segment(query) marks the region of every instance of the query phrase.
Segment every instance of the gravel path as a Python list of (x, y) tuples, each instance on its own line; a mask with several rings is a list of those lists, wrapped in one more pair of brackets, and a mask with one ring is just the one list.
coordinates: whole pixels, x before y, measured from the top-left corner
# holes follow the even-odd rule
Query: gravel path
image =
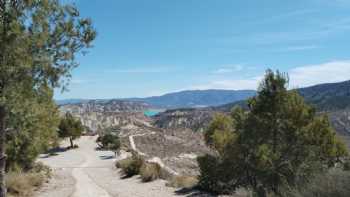
[[(38, 160), (53, 168), (53, 179), (37, 192), (36, 197), (172, 197), (180, 195), (175, 193), (175, 188), (165, 187), (165, 181), (159, 180), (148, 183), (142, 183), (139, 177), (136, 176), (128, 179), (122, 179), (119, 171), (115, 169), (114, 164), (116, 160), (114, 157), (114, 153), (109, 151), (96, 151), (95, 137), (85, 136), (76, 141), (80, 148), (60, 153), (56, 156), (46, 157), (44, 156)], [(119, 159), (125, 155), (122, 155), (116, 159)]]

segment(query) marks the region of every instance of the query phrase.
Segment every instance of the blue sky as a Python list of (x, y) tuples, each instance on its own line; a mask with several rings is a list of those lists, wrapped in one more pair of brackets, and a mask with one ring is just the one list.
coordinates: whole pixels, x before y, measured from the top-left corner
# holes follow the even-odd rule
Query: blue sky
[(86, 56), (79, 57), (80, 66), (74, 70), (68, 92), (61, 93), (57, 89), (55, 99), (74, 98), (119, 98), (152, 96), (180, 90), (195, 89), (255, 89), (264, 72), (268, 68), (277, 69), (290, 73), (291, 87), (302, 87), (320, 83), (341, 81), (350, 79), (350, 0), (296, 0), (290, 1), (270, 0), (83, 0), (63, 0), (67, 2), (75, 2), (81, 12), (82, 16), (91, 17), (98, 32), (94, 46)]

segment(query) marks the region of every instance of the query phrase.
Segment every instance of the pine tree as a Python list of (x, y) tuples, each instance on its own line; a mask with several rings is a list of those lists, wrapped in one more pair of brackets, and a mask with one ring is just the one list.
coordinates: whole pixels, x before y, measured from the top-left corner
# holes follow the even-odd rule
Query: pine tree
[(6, 133), (6, 152), (8, 156), (6, 166), (7, 170), (26, 170), (31, 168), (35, 160), (39, 154), (52, 148), (57, 146), (58, 140), (57, 132), (59, 121), (59, 113), (58, 108), (52, 98), (53, 95), (51, 90), (46, 89), (42, 89), (39, 94), (28, 97), (23, 100), (20, 108), (15, 108), (11, 113), (11, 118), (8, 123), (13, 128)]
[[(58, 0), (0, 0), (0, 197), (6, 197), (5, 176), (6, 157), (5, 153), (6, 133), (13, 128), (10, 123), (14, 117), (11, 112), (21, 109), (26, 102), (21, 102), (26, 100), (29, 96), (38, 95), (38, 91), (44, 88), (52, 89), (56, 87), (63, 87), (69, 81), (61, 79), (70, 76), (70, 71), (78, 65), (75, 59), (76, 54), (84, 49), (89, 47), (96, 34), (91, 25), (91, 21), (80, 17), (77, 9), (71, 5), (61, 5)], [(26, 117), (23, 117), (23, 122), (25, 122)]]
[[(236, 108), (231, 115), (233, 128), (231, 130), (232, 136), (236, 136), (229, 142), (225, 142), (224, 146), (218, 150), (219, 155), (216, 158), (215, 165), (225, 169), (221, 174), (222, 178), (215, 177), (221, 188), (230, 188), (232, 191), (239, 187), (247, 187), (252, 189), (260, 196), (265, 196), (269, 193), (273, 193), (280, 196), (284, 188), (292, 188), (304, 183), (315, 173), (332, 167), (343, 157), (347, 155), (347, 151), (344, 145), (337, 137), (328, 120), (328, 117), (324, 115), (317, 115), (315, 109), (305, 103), (302, 97), (295, 91), (290, 91), (287, 89), (288, 81), (288, 76), (279, 72), (275, 73), (268, 70), (264, 79), (260, 85), (257, 96), (249, 100), (248, 104), (249, 108), (248, 113)], [(205, 185), (209, 182), (211, 177), (207, 176), (206, 168), (211, 165), (204, 162), (211, 161), (201, 158), (199, 160), (201, 168), (201, 182)], [(214, 126), (210, 126), (208, 133), (213, 133), (212, 129), (219, 128), (220, 123), (213, 121)], [(215, 135), (209, 135), (214, 144), (222, 141), (217, 141)], [(227, 136), (226, 132), (221, 132), (223, 136)], [(227, 121), (221, 121), (225, 126)], [(210, 188), (213, 190), (220, 191), (215, 188)], [(220, 134), (215, 131), (216, 135)]]

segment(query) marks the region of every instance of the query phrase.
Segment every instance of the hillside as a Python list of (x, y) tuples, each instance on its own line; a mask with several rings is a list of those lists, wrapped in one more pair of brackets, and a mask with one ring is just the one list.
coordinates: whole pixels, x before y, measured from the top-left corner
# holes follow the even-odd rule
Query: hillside
[(334, 83), (322, 84), (305, 88), (298, 89), (298, 91), (305, 99), (308, 103), (312, 104), (317, 107), (318, 110), (325, 111), (331, 111), (344, 109), (350, 107), (350, 80), (338, 83)]
[(214, 111), (208, 108), (198, 109), (190, 108), (188, 109), (180, 109), (168, 110), (153, 117), (154, 123), (154, 125), (160, 128), (167, 129), (190, 129), (193, 131), (203, 131), (204, 128), (208, 125), (214, 114)]
[(134, 125), (135, 124), (141, 123), (147, 118), (143, 115), (143, 111), (151, 107), (147, 104), (142, 102), (127, 101), (115, 100), (102, 101), (100, 100), (90, 100), (90, 101), (82, 103), (61, 105), (60, 108), (61, 113), (69, 112), (81, 120), (83, 125), (87, 127), (90, 131), (95, 132), (99, 130), (107, 127), (116, 126), (121, 126), (130, 124)]
[(217, 106), (236, 101), (243, 100), (255, 95), (256, 92), (252, 90), (192, 90), (188, 91), (184, 91), (166, 94), (161, 96), (157, 96), (145, 98), (139, 98), (129, 99), (131, 100), (144, 102), (156, 107), (172, 109), (176, 108), (199, 107)]
[[(321, 84), (309, 87), (304, 88), (296, 89), (301, 96), (303, 96), (306, 102), (314, 106), (319, 111), (334, 111), (343, 110), (350, 107), (350, 80), (345, 82), (333, 83)], [(223, 111), (227, 112), (231, 110), (234, 106), (238, 106), (246, 108), (246, 100), (241, 100), (218, 106), (214, 108), (219, 111)]]

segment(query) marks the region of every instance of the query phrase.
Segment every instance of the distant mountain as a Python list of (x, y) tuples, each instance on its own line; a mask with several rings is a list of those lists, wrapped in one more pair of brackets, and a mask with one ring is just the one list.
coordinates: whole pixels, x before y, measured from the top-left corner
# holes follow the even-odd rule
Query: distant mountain
[(86, 103), (90, 101), (101, 101), (105, 102), (111, 100), (115, 100), (134, 101), (146, 103), (155, 108), (164, 108), (168, 109), (185, 108), (198, 108), (203, 107), (218, 106), (237, 101), (246, 99), (255, 95), (257, 91), (251, 90), (187, 90), (189, 91), (184, 91), (166, 94), (161, 96), (157, 96), (142, 98), (136, 98), (114, 99), (91, 99), (93, 100), (85, 99), (74, 99), (56, 100), (57, 105), (75, 104)]
[(321, 84), (305, 88), (298, 89), (298, 91), (305, 99), (309, 103), (313, 105), (320, 111), (329, 111), (342, 110), (350, 107), (350, 80), (347, 81), (336, 83)]
[(171, 109), (180, 108), (192, 108), (214, 106), (218, 106), (229, 103), (241, 100), (244, 100), (255, 95), (257, 91), (251, 90), (191, 90), (187, 91), (184, 91), (166, 94), (161, 96), (157, 96), (145, 98), (139, 98), (127, 99), (130, 100), (137, 101), (141, 101), (149, 104), (155, 107)]
[[(328, 111), (326, 112), (342, 110), (350, 108), (350, 80), (345, 82), (333, 83), (321, 84), (304, 88), (296, 89), (302, 97), (303, 96), (306, 102), (314, 106), (319, 111)], [(238, 106), (245, 108), (247, 107), (246, 100), (240, 100), (215, 107), (216, 110), (221, 111), (226, 111), (224, 112), (230, 111), (233, 107)]]

